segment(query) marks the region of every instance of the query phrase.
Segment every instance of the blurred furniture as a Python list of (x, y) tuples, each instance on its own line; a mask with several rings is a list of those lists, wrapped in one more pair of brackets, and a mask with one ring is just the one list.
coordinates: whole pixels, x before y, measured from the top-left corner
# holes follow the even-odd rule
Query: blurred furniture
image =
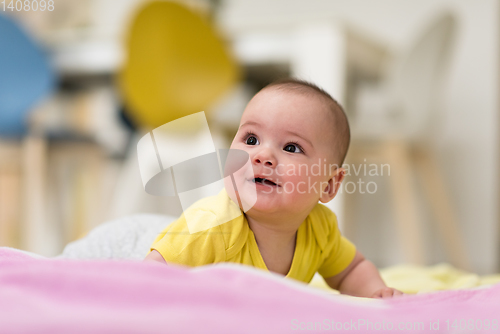
[(46, 167), (46, 183), (44, 216), (42, 217), (47, 223), (45, 227), (44, 247), (37, 252), (50, 256), (59, 253), (66, 243), (82, 237), (91, 229), (108, 218), (109, 206), (128, 141), (128, 134), (121, 124), (118, 116), (119, 104), (110, 78), (90, 75), (86, 77), (65, 76), (60, 89), (45, 105), (34, 113), (30, 119), (30, 128), (48, 138), (48, 146), (45, 151)]
[[(0, 155), (0, 244), (19, 246), (36, 251), (44, 231), (43, 213), (44, 209), (45, 165), (45, 141), (40, 134), (27, 132), (27, 116), (43, 98), (50, 94), (54, 86), (55, 79), (47, 58), (39, 46), (11, 19), (0, 14)], [(21, 228), (28, 233), (20, 234)]]
[(415, 264), (425, 264), (425, 244), (422, 234), (422, 221), (419, 214), (413, 178), (416, 170), (435, 218), (440, 236), (450, 262), (461, 269), (469, 269), (469, 262), (464, 247), (464, 242), (443, 176), (428, 139), (434, 135), (433, 130), (440, 117), (440, 98), (443, 93), (443, 80), (445, 76), (453, 39), (456, 32), (456, 23), (453, 17), (447, 14), (435, 20), (409, 49), (397, 56), (385, 77), (379, 83), (362, 85), (358, 89), (355, 99), (355, 116), (352, 123), (353, 143), (350, 157), (353, 162), (362, 162), (370, 154), (376, 161), (389, 164), (391, 169), (390, 179), (393, 196), (394, 214), (397, 226), (398, 236), (407, 259)]

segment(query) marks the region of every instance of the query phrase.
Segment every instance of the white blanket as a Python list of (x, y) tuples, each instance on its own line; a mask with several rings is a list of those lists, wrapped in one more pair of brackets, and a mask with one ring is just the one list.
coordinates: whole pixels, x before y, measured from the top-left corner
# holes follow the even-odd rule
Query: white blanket
[(147, 254), (151, 245), (155, 238), (165, 227), (176, 219), (175, 217), (149, 214), (140, 214), (126, 217), (104, 223), (90, 231), (88, 235), (83, 238), (70, 243), (65, 247), (62, 253), (58, 258), (81, 259), (119, 259), (142, 260)]

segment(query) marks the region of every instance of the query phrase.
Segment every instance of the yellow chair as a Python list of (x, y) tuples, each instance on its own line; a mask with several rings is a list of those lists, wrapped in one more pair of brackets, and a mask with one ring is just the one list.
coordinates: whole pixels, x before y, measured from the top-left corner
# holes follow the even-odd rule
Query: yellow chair
[(138, 13), (133, 21), (126, 43), (127, 60), (119, 76), (119, 83), (127, 108), (128, 114), (139, 127), (154, 128), (181, 117), (204, 110), (227, 90), (237, 82), (239, 70), (237, 66), (208, 20), (178, 3), (167, 1), (153, 1), (145, 5)]

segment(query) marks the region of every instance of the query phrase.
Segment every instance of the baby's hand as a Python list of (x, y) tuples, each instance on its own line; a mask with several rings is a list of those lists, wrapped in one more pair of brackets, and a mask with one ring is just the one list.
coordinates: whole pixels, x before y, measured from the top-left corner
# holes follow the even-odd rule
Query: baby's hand
[(400, 296), (404, 294), (404, 293), (398, 290), (393, 288), (386, 287), (376, 291), (372, 294), (371, 298), (392, 298), (396, 296)]

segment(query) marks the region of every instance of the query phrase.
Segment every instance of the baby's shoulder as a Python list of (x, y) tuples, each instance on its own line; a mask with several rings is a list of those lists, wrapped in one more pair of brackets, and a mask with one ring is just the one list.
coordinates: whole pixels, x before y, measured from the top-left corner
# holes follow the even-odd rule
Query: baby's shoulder
[(313, 225), (317, 225), (320, 226), (326, 230), (330, 230), (338, 226), (337, 217), (333, 211), (321, 203), (317, 203), (313, 210), (309, 213), (308, 217), (310, 221)]

